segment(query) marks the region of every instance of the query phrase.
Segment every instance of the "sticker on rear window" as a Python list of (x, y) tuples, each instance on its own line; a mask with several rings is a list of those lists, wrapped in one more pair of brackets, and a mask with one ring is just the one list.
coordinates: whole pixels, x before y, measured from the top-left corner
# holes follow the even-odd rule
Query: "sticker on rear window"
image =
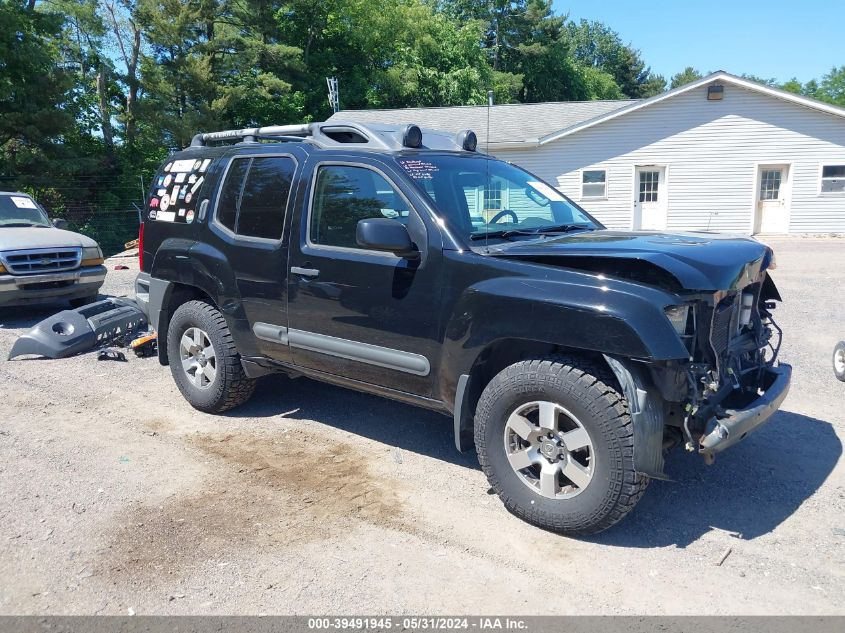
[(194, 164), (194, 159), (183, 159), (174, 161), (172, 167), (171, 171), (175, 173), (178, 172), (189, 172), (193, 170)]

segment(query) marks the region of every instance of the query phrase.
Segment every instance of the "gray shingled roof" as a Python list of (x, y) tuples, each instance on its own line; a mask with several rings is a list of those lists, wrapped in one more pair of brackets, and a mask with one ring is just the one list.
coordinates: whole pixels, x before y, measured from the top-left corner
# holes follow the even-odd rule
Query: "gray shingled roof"
[[(531, 104), (511, 104), (495, 105), (490, 108), (490, 142), (494, 144), (531, 142), (536, 143), (538, 139), (634, 104), (636, 100), (606, 100), (604, 101), (554, 102)], [(452, 107), (359, 110), (343, 110), (330, 117), (328, 121), (345, 121), (363, 123), (413, 123), (425, 128), (437, 129), (455, 133), (469, 128), (477, 134), (481, 148), (486, 142), (487, 106), (456, 106)]]

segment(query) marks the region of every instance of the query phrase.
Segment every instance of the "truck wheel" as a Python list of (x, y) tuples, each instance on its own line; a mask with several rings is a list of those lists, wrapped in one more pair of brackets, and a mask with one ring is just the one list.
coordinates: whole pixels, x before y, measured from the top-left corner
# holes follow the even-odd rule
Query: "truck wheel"
[(171, 372), (179, 390), (188, 402), (198, 410), (211, 413), (221, 413), (246, 402), (251, 396), (255, 387), (255, 381), (247, 377), (240, 362), (240, 358), (224, 318), (216, 308), (204, 302), (195, 300), (180, 305), (173, 314), (168, 328), (167, 341)]
[(840, 341), (835, 346), (833, 354), (833, 366), (835, 375), (838, 380), (845, 382), (845, 341)]
[(632, 510), (648, 484), (648, 477), (634, 471), (632, 423), (627, 404), (609, 370), (583, 359), (562, 356), (548, 359), (523, 361), (507, 367), (492, 379), (481, 395), (475, 419), (475, 441), (480, 463), (490, 483), (508, 510), (523, 519), (542, 528), (571, 535), (583, 535), (602, 531), (616, 523)]

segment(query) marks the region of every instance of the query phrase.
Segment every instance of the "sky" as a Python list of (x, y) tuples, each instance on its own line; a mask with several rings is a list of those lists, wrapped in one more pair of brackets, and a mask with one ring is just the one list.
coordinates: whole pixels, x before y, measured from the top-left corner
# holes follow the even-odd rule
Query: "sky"
[(668, 79), (689, 65), (704, 73), (718, 70), (786, 81), (794, 77), (803, 82), (820, 77), (833, 67), (845, 65), (845, 0), (709, 0), (705, 2), (682, 0), (650, 0), (646, 2), (629, 0), (553, 0), (557, 14), (569, 13), (570, 18), (602, 21), (619, 33), (623, 40), (641, 51), (642, 57), (655, 73), (664, 75)]

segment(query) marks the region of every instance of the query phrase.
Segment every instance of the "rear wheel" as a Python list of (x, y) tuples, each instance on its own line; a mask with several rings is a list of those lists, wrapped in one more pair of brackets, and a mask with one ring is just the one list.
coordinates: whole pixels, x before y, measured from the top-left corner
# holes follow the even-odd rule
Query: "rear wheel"
[(240, 358), (224, 318), (216, 308), (204, 302), (194, 300), (179, 306), (172, 316), (168, 329), (167, 341), (171, 372), (181, 393), (194, 408), (208, 413), (220, 413), (238, 406), (250, 398), (255, 388), (255, 381), (247, 377), (240, 362)]
[(509, 366), (492, 379), (479, 400), (475, 422), (475, 442), (482, 467), (491, 485), (509, 510), (524, 520), (549, 530), (575, 535), (599, 532), (616, 523), (632, 510), (647, 486), (648, 478), (633, 469), (633, 431), (627, 404), (608, 369), (580, 358), (556, 357), (551, 359), (525, 361)]
[(833, 366), (834, 372), (838, 380), (845, 382), (845, 341), (840, 341), (835, 346), (833, 354)]

